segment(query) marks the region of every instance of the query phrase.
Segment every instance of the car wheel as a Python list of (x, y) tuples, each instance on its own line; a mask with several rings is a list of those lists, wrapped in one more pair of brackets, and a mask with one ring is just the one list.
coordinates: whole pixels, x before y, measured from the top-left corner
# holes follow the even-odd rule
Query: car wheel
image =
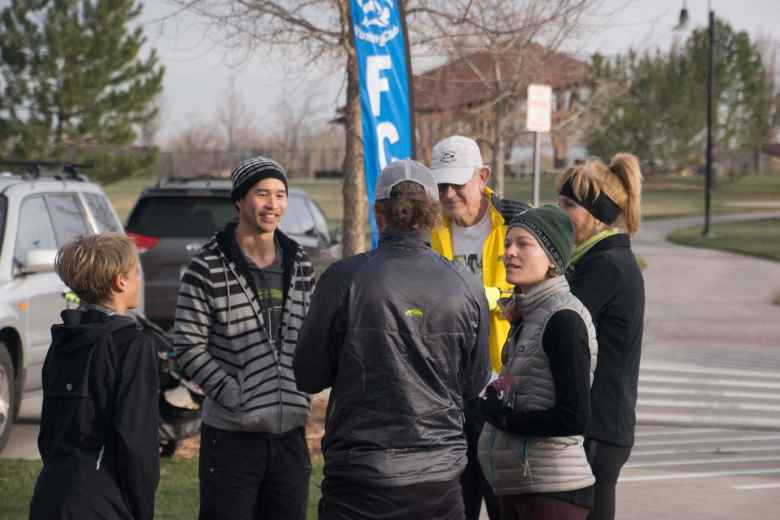
[(0, 452), (4, 449), (7, 443), (13, 421), (15, 405), (16, 405), (14, 394), (15, 387), (14, 380), (14, 369), (12, 361), (6, 346), (0, 341)]

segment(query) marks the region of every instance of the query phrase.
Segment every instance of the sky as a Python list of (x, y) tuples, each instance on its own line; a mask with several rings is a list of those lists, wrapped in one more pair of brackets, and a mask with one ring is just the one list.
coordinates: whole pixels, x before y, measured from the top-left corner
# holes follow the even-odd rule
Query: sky
[[(229, 51), (222, 46), (218, 32), (205, 21), (187, 12), (180, 12), (180, 8), (168, 0), (146, 0), (139, 22), (143, 27), (148, 40), (148, 48), (155, 48), (165, 69), (162, 125), (159, 137), (161, 144), (194, 121), (207, 122), (213, 120), (219, 101), (233, 76), (238, 93), (264, 126), (275, 125), (280, 99), (301, 99), (305, 96), (315, 96), (317, 109), (312, 114), (312, 122), (322, 122), (332, 115), (342, 99), (344, 76), (343, 68), (334, 66), (329, 69), (308, 67), (293, 60), (257, 53), (251, 56)], [(606, 54), (622, 53), (630, 48), (643, 50), (657, 48), (668, 49), (676, 38), (683, 42), (688, 33), (673, 31), (684, 2), (690, 14), (689, 28), (707, 25), (708, 0), (603, 0), (592, 18), (593, 30), (583, 35), (567, 49), (583, 60), (596, 51)], [(752, 38), (769, 37), (776, 41), (780, 52), (780, 0), (709, 0), (718, 17), (726, 19), (735, 30), (747, 30)], [(434, 63), (437, 57), (413, 55), (413, 66), (418, 73)]]

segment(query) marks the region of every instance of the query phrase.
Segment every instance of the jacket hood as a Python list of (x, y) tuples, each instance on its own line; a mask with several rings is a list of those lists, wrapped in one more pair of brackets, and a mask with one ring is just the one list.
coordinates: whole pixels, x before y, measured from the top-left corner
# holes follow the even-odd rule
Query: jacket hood
[[(136, 323), (132, 318), (125, 316), (111, 316), (103, 312), (93, 309), (85, 311), (79, 310), (66, 310), (61, 313), (63, 323), (52, 326), (51, 332), (53, 341), (50, 348), (62, 352), (73, 352), (92, 345), (104, 332), (104, 328), (108, 322), (112, 322), (112, 330), (128, 327), (137, 327)], [(112, 320), (122, 320), (116, 323)]]
[[(226, 258), (238, 264), (242, 261), (243, 257), (237, 241), (235, 237), (236, 222), (230, 222), (221, 230), (217, 232), (214, 236), (203, 248), (214, 248)], [(298, 243), (289, 237), (278, 229), (276, 229), (274, 236), (280, 244), (283, 250), (283, 255), (293, 259), (300, 247)]]

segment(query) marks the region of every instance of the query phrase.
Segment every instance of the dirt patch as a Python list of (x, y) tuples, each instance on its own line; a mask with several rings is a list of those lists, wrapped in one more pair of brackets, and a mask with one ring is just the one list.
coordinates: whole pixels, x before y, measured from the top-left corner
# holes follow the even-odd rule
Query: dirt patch
[(321, 440), (324, 434), (324, 427), (326, 410), (329, 396), (329, 392), (322, 392), (312, 397), (311, 411), (306, 428), (306, 438), (310, 453), (313, 459), (321, 459), (322, 455), (321, 448)]
[[(322, 456), (321, 449), (321, 440), (324, 434), (324, 423), (329, 394), (328, 392), (322, 392), (312, 397), (311, 411), (308, 422), (306, 426), (306, 437), (307, 443), (312, 459), (317, 460), (321, 460)], [(197, 457), (200, 449), (200, 436), (197, 435), (178, 442), (174, 453), (174, 457), (190, 460)]]

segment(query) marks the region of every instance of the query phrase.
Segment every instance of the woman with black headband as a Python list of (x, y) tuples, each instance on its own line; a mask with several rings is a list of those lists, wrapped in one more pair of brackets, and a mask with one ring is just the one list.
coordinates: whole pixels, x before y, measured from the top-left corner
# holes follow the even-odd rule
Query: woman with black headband
[(612, 520), (615, 516), (615, 489), (620, 470), (627, 460), (634, 442), (636, 398), (645, 305), (644, 280), (631, 248), (630, 236), (638, 230), (640, 221), (641, 174), (637, 157), (623, 152), (614, 156), (609, 166), (596, 158), (579, 161), (560, 176), (557, 183), (559, 205), (569, 216), (575, 227), (575, 248), (567, 275), (572, 291), (589, 310), (596, 328), (599, 348), (599, 358), (591, 391), (591, 415), (586, 437), (585, 447), (595, 478), (594, 506), (588, 520)]

